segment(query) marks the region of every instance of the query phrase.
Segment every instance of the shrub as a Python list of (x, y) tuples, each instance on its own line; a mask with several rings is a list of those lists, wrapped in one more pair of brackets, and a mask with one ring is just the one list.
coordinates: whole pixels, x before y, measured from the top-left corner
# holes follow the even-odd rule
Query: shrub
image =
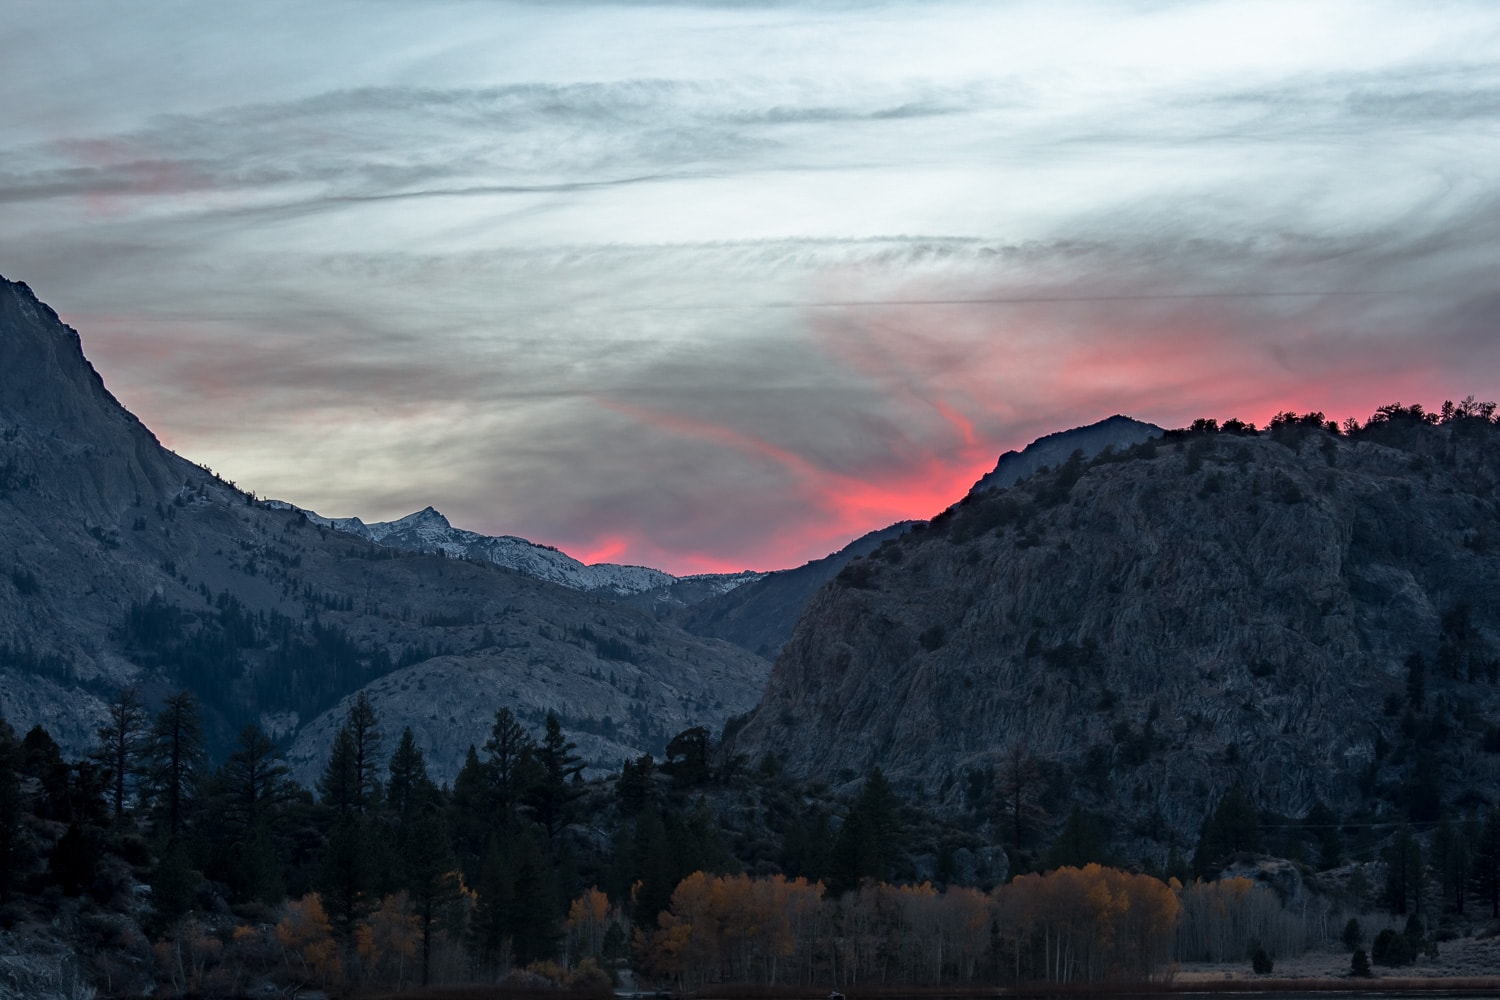
[(1358, 951), (1363, 941), (1363, 932), (1358, 920), (1352, 916), (1346, 924), (1341, 935), (1341, 940), (1346, 949), (1351, 951)]
[(1409, 938), (1389, 928), (1380, 932), (1373, 941), (1370, 956), (1374, 964), (1395, 967), (1409, 965), (1416, 958), (1416, 950)]
[(1351, 961), (1351, 976), (1362, 978), (1371, 978), (1373, 974), (1368, 956), (1362, 948), (1356, 948), (1353, 953)]

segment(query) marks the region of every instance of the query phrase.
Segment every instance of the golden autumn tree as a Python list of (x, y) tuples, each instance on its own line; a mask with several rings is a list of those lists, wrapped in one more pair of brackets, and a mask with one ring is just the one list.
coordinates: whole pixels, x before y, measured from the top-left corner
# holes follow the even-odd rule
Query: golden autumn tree
[(356, 930), (356, 943), (362, 966), (370, 977), (380, 982), (393, 983), (398, 990), (404, 987), (412, 970), (420, 942), (419, 921), (405, 892), (385, 896), (378, 908), (367, 917)]
[(595, 886), (591, 886), (571, 902), (566, 922), (566, 957), (570, 963), (575, 963), (584, 957), (597, 959), (602, 952), (604, 936), (611, 922), (621, 922), (618, 911), (611, 907), (607, 895)]
[(1157, 879), (1091, 864), (1081, 868), (1063, 867), (1047, 874), (1021, 876), (996, 891), (999, 922), (1016, 978), (1053, 982), (1149, 980), (1169, 961), (1180, 908), (1173, 888)]
[(329, 920), (317, 893), (310, 893), (297, 900), (290, 900), (283, 906), (283, 915), (276, 925), (276, 937), (282, 949), (284, 965), (305, 980), (315, 982), (325, 987), (341, 982), (343, 970)]
[(818, 906), (822, 886), (775, 875), (757, 879), (746, 875), (714, 876), (698, 871), (679, 882), (667, 909), (658, 918), (658, 929), (640, 939), (654, 973), (676, 979), (689, 989), (714, 981), (731, 981), (777, 983), (785, 968), (803, 969), (800, 948), (812, 954), (812, 914)]

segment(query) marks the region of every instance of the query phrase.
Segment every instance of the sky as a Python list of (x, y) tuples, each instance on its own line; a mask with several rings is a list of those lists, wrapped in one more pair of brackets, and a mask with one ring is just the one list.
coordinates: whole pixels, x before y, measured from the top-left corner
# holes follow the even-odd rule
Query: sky
[(75, 328), (106, 385), (172, 449), (253, 491), (330, 515), (388, 520), (432, 504), (459, 527), (553, 544), (584, 560), (638, 563), (681, 573), (793, 567), (893, 521), (930, 516), (958, 499), (1008, 448), (1117, 413), (1176, 427), (1202, 415), (1264, 422), (1281, 409), (1365, 418), (1383, 403), (1500, 397), (1500, 4), (1472, 2), (822, 2), (520, 3), (495, 0), (265, 0), (244, 4), (9, 0), (0, 48), (0, 275), (27, 282)]

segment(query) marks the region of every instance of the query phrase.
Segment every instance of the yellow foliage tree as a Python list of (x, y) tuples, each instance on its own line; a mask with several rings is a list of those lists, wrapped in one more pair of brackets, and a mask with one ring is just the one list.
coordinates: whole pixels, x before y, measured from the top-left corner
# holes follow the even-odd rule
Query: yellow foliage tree
[(404, 986), (420, 942), (420, 922), (413, 910), (406, 892), (384, 896), (378, 908), (362, 921), (356, 932), (357, 949), (365, 975), (378, 982), (393, 983), (398, 990)]
[(343, 977), (343, 970), (329, 920), (317, 893), (311, 893), (298, 900), (290, 900), (283, 906), (283, 916), (276, 926), (276, 937), (283, 950), (283, 960), (289, 970), (299, 970), (302, 977), (326, 987), (340, 983)]
[(1161, 880), (1091, 864), (1081, 869), (1068, 867), (1042, 875), (1023, 875), (996, 890), (999, 924), (1014, 962), (1015, 978), (1057, 982), (1150, 979), (1169, 961), (1180, 908), (1176, 894)]
[(607, 895), (595, 886), (586, 890), (571, 903), (566, 923), (568, 958), (575, 963), (585, 957), (597, 959), (602, 951), (604, 936), (611, 922), (620, 920), (619, 913), (611, 908)]

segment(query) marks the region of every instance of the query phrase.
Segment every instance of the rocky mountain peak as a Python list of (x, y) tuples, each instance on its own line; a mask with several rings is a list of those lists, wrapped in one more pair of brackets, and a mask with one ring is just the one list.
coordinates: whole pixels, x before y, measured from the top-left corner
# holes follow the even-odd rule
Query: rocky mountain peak
[(1107, 449), (1127, 448), (1163, 434), (1161, 427), (1118, 414), (1092, 424), (1050, 434), (1037, 439), (1019, 452), (1010, 449), (1001, 455), (994, 470), (982, 477), (970, 490), (971, 494), (1009, 486), (1045, 467), (1054, 467), (1066, 461), (1074, 451), (1081, 451), (1083, 459), (1092, 459)]
[(20, 732), (42, 723), (70, 755), (88, 752), (112, 690), (129, 683), (152, 699), (184, 687), (197, 693), (208, 718), (209, 742), (220, 752), (248, 722), (292, 743), (301, 775), (316, 774), (340, 700), (364, 690), (374, 702), (392, 739), (410, 724), (437, 778), (452, 778), (469, 743), (483, 744), (495, 710), (504, 705), (533, 727), (554, 710), (596, 763), (607, 766), (661, 747), (676, 731), (699, 724), (716, 726), (753, 705), (769, 665), (746, 651), (684, 632), (646, 612), (488, 564), (493, 560), (436, 558), (432, 552), (462, 553), (466, 545), (507, 547), (568, 572), (580, 564), (551, 549), (459, 531), (431, 507), (387, 525), (331, 521), (278, 502), (262, 502), (166, 450), (109, 392), (82, 352), (80, 337), (21, 284), (0, 282), (0, 714)]
[(38, 300), (27, 284), (0, 279), (0, 397), (7, 403), (2, 414), (5, 442), (0, 461), (6, 479), (47, 480), (56, 498), (81, 505), (83, 515), (95, 523), (114, 521), (121, 509), (146, 494), (181, 486), (183, 473), (179, 459), (162, 449), (154, 435), (119, 403), (84, 356), (78, 333), (62, 322), (55, 311)]

